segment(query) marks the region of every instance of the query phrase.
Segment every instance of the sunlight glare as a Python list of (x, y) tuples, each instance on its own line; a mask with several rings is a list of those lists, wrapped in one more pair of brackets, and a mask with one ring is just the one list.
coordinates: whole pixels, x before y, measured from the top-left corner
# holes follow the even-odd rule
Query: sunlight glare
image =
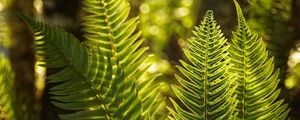
[(185, 7), (181, 7), (175, 10), (175, 15), (176, 17), (180, 17), (187, 16), (190, 12), (191, 11), (187, 8)]
[(158, 65), (159, 64), (156, 63), (152, 64), (148, 70), (149, 73), (154, 73), (158, 71)]
[(149, 12), (150, 10), (150, 8), (148, 4), (142, 4), (139, 9), (140, 9), (141, 13), (145, 14)]
[(4, 8), (4, 6), (1, 2), (0, 4), (0, 10), (1, 12)]
[(159, 33), (159, 28), (156, 26), (154, 25), (150, 27), (150, 33), (154, 35), (160, 34)]
[(43, 9), (43, 5), (42, 0), (34, 0), (34, 3), (33, 3), (36, 10), (38, 14), (41, 14)]
[(284, 83), (286, 87), (286, 88), (291, 89), (295, 87), (296, 87), (297, 83), (296, 82), (296, 78), (292, 76), (288, 78), (284, 81)]
[(36, 91), (36, 95), (38, 98), (42, 97), (43, 91), (45, 86), (46, 72), (46, 68), (38, 65), (42, 63), (43, 62), (37, 62), (35, 65), (35, 77), (36, 75), (35, 79), (36, 77), (35, 84), (35, 88), (37, 89)]
[(300, 51), (293, 51), (291, 54), (288, 62), (289, 68), (293, 68), (297, 63), (300, 63)]

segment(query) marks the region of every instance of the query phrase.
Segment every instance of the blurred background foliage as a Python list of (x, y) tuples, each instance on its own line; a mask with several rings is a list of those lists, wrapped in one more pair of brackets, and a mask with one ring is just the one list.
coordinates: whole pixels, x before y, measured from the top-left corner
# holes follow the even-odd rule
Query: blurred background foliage
[[(9, 40), (1, 39), (0, 50), (8, 55), (14, 69), (18, 100), (22, 103), (22, 109), (29, 111), (30, 120), (40, 119), (45, 120), (54, 120), (58, 119), (56, 113), (67, 112), (52, 105), (49, 101), (49, 95), (46, 91), (50, 88), (45, 83), (45, 75), (55, 72), (57, 70), (45, 70), (44, 68), (36, 66), (33, 45), (33, 39), (27, 26), (13, 15), (6, 15), (4, 11), (7, 9), (14, 11), (21, 11), (28, 15), (45, 22), (59, 26), (82, 40), (81, 22), (80, 18), (86, 14), (81, 11), (82, 4), (80, 0), (0, 0), (1, 22), (0, 34), (8, 36)], [(235, 30), (236, 20), (236, 13), (232, 0), (127, 0), (131, 6), (131, 11), (130, 16), (140, 16), (140, 21), (139, 28), (143, 33), (143, 37), (147, 41), (143, 44), (150, 47), (149, 54), (154, 54), (150, 62), (155, 62), (148, 71), (149, 75), (160, 72), (161, 76), (155, 81), (161, 85), (161, 91), (167, 104), (169, 104), (168, 97), (175, 97), (170, 87), (171, 84), (177, 84), (173, 74), (178, 72), (174, 66), (178, 65), (178, 59), (185, 59), (183, 54), (182, 49), (186, 48), (186, 41), (190, 37), (195, 25), (198, 25), (206, 10), (210, 9), (215, 12), (215, 16), (225, 35), (230, 41), (231, 35), (231, 30)], [(271, 56), (274, 56), (276, 65), (281, 71), (280, 77), (281, 81), (279, 86), (282, 90), (281, 98), (284, 98), (289, 103), (291, 110), (290, 117), (296, 120), (300, 118), (300, 100), (300, 4), (300, 0), (238, 0), (241, 4), (250, 26), (262, 35), (264, 40), (267, 44)], [(162, 114), (169, 114), (165, 109)], [(5, 21), (3, 16), (7, 16)]]

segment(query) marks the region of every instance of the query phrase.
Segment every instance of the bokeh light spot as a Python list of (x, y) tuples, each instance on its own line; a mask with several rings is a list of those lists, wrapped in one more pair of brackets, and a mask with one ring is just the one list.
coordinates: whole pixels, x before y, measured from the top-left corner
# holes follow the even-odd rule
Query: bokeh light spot
[(300, 63), (300, 52), (298, 51), (293, 51), (290, 55), (289, 61), (288, 62), (289, 68), (293, 68), (297, 63)]
[(284, 82), (284, 83), (286, 87), (286, 88), (290, 89), (294, 88), (297, 84), (296, 79), (295, 77), (291, 77), (287, 78)]
[(160, 34), (159, 33), (159, 28), (158, 27), (154, 25), (155, 26), (151, 26), (150, 29), (150, 33), (154, 35)]
[(170, 91), (170, 85), (168, 83), (164, 82), (161, 82), (159, 83), (160, 89), (162, 92), (166, 92)]
[(175, 15), (176, 17), (180, 17), (187, 16), (190, 12), (191, 11), (187, 8), (185, 7), (181, 7), (175, 10)]
[(149, 73), (154, 73), (158, 71), (158, 66), (155, 62), (154, 64), (152, 64), (148, 70)]
[(0, 10), (1, 12), (4, 8), (4, 6), (1, 2), (0, 4)]
[(34, 3), (33, 3), (36, 10), (38, 14), (41, 14), (43, 9), (42, 6), (43, 8), (43, 4), (41, 0), (34, 0)]
[(139, 8), (141, 12), (141, 13), (145, 14), (149, 12), (150, 10), (150, 8), (148, 4), (144, 4), (140, 5), (140, 8)]

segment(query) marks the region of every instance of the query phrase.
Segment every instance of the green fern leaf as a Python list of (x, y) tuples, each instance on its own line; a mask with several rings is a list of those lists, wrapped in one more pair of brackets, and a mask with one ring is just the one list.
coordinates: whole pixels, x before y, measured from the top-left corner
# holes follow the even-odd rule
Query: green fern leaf
[(236, 114), (237, 114), (234, 110), (237, 104), (236, 97), (233, 93), (237, 86), (232, 84), (234, 81), (233, 76), (235, 75), (229, 73), (230, 66), (228, 66), (230, 59), (228, 56), (227, 50), (229, 46), (225, 45), (226, 40), (221, 32), (220, 28), (217, 24), (213, 17), (213, 12), (209, 10), (206, 13), (204, 19), (199, 27), (196, 27), (196, 31), (193, 32), (196, 37), (189, 38), (189, 50), (185, 50), (185, 54), (191, 63), (191, 64), (181, 61), (183, 67), (179, 66), (178, 67), (181, 72), (187, 79), (185, 79), (177, 75), (175, 76), (182, 86), (182, 87), (174, 85), (172, 88), (176, 95), (184, 105), (184, 107), (180, 107), (172, 98), (171, 101), (174, 106), (175, 110), (170, 108), (169, 109), (175, 119), (180, 120), (195, 120), (201, 119), (205, 120), (228, 119), (235, 119)]
[[(83, 42), (89, 46), (95, 46), (99, 47), (102, 53), (111, 55), (112, 64), (119, 66), (119, 69), (122, 69), (125, 80), (129, 82), (136, 83), (137, 90), (139, 91), (139, 98), (141, 98), (143, 105), (143, 115), (147, 115), (152, 119), (154, 119), (154, 116), (160, 107), (158, 106), (162, 106), (161, 102), (156, 100), (160, 95), (158, 92), (158, 86), (152, 83), (156, 76), (145, 79), (147, 80), (143, 80), (148, 68), (151, 64), (148, 62), (149, 56), (145, 57), (144, 53), (148, 48), (144, 47), (140, 47), (144, 40), (140, 39), (141, 32), (136, 32), (136, 28), (139, 21), (137, 17), (126, 20), (128, 16), (130, 11), (130, 7), (128, 3), (124, 0), (83, 0), (84, 6), (83, 10), (88, 14), (83, 19), (83, 31), (85, 32), (84, 37), (86, 41)], [(113, 69), (114, 72), (118, 70)]]
[[(35, 47), (37, 56), (39, 61), (44, 62), (42, 65), (47, 67), (48, 68), (64, 68), (65, 72), (76, 72), (79, 74), (75, 75), (82, 78), (87, 71), (87, 52), (81, 44), (77, 38), (70, 34), (59, 28), (53, 27), (41, 22), (38, 22), (22, 14), (18, 14), (18, 16), (24, 20), (32, 29), (34, 33), (35, 41)], [(61, 80), (59, 81), (56, 80), (52, 82), (61, 82), (65, 80)], [(65, 74), (64, 77), (68, 77)]]
[[(88, 66), (88, 54), (85, 48), (76, 38), (60, 29), (47, 25), (43, 23), (34, 21), (30, 18), (20, 14), (19, 16), (29, 24), (32, 28), (34, 32), (36, 40), (35, 42), (38, 58), (39, 60), (44, 62), (43, 66), (44, 65), (48, 68), (63, 68), (55, 74), (51, 75), (47, 77), (49, 83), (62, 83), (51, 88), (49, 92), (53, 95), (52, 99), (54, 104), (64, 109), (71, 110), (78, 110), (77, 114), (71, 117), (67, 116), (68, 117), (62, 116), (61, 118), (65, 119), (72, 118), (77, 115), (82, 115), (84, 114), (83, 118), (89, 118), (97, 113), (96, 115), (106, 119), (107, 109), (102, 105), (106, 102), (101, 98), (102, 96), (95, 87), (90, 78), (94, 76), (89, 75)], [(93, 107), (99, 107), (100, 110), (93, 110)], [(96, 70), (91, 72), (97, 72)], [(102, 110), (103, 112), (99, 112)]]
[[(44, 66), (48, 68), (62, 68), (59, 72), (48, 77), (48, 83), (60, 83), (50, 89), (50, 93), (54, 96), (50, 97), (53, 99), (52, 103), (61, 108), (68, 110), (74, 110), (77, 111), (73, 113), (60, 115), (60, 119), (147, 119), (155, 119), (155, 115), (162, 104), (155, 99), (161, 95), (157, 93), (158, 87), (151, 84), (155, 77), (148, 78), (142, 82), (140, 80), (146, 72), (150, 64), (146, 62), (149, 57), (141, 57), (147, 48), (138, 49), (143, 40), (138, 40), (140, 33), (134, 34), (133, 33), (137, 25), (137, 19), (135, 18), (124, 23), (117, 18), (110, 18), (112, 13), (117, 14), (121, 12), (120, 8), (129, 10), (128, 6), (123, 8), (120, 3), (128, 5), (125, 1), (101, 1), (103, 2), (89, 0), (84, 2), (86, 6), (85, 10), (94, 14), (86, 17), (83, 19), (89, 21), (92, 15), (98, 19), (92, 18), (96, 24), (89, 25), (84, 21), (84, 28), (86, 41), (82, 44), (74, 37), (60, 29), (35, 21), (23, 15), (18, 15), (22, 18), (31, 26), (35, 34), (37, 55), (39, 60), (44, 62)], [(98, 10), (108, 11), (104, 18), (105, 23), (98, 22), (103, 20), (102, 12)], [(98, 8), (102, 3), (106, 4), (102, 8)], [(154, 92), (146, 93), (151, 90)], [(127, 17), (127, 13), (126, 15), (122, 17)], [(107, 32), (108, 36), (105, 35)], [(106, 43), (108, 43), (108, 48)]]
[[(63, 119), (142, 119), (142, 112), (141, 102), (138, 98), (136, 88), (134, 83), (124, 82), (124, 77), (123, 73), (121, 69), (117, 69), (116, 77), (113, 77), (112, 73), (113, 65), (110, 59), (105, 60), (103, 55), (96, 53), (101, 53), (100, 49), (96, 47), (92, 48), (88, 46), (89, 56), (89, 70), (88, 77), (91, 81), (90, 82), (91, 87), (93, 88), (95, 93), (99, 93), (96, 96), (92, 94), (87, 96), (84, 96), (76, 94), (67, 96), (56, 96), (55, 99), (60, 100), (66, 102), (74, 102), (74, 104), (67, 103), (66, 106), (61, 106), (62, 108), (71, 107), (81, 104), (86, 99), (90, 99), (94, 97), (98, 97), (99, 98), (94, 100), (96, 104), (85, 107), (85, 110), (84, 110), (69, 114), (61, 115), (59, 116)], [(83, 103), (83, 105), (87, 105), (87, 103)]]
[(83, 31), (86, 32), (84, 36), (86, 39), (85, 43), (89, 45), (94, 45), (99, 47), (104, 54), (111, 53), (113, 62), (119, 61), (118, 65), (119, 64), (122, 69), (124, 69), (124, 73), (127, 79), (131, 81), (133, 79), (137, 79), (136, 73), (139, 69), (142, 63), (144, 63), (147, 58), (140, 59), (143, 54), (148, 48), (144, 48), (138, 49), (141, 44), (142, 44), (143, 40), (139, 40), (140, 32), (134, 34), (138, 22), (138, 18), (133, 18), (125, 22), (125, 20), (128, 16), (130, 7), (126, 1), (122, 0), (113, 0), (109, 1), (103, 0), (84, 0), (85, 7), (83, 8), (89, 15), (83, 18), (84, 22), (83, 23)]
[(50, 26), (40, 22), (37, 22), (25, 16), (20, 15), (32, 28), (35, 33), (37, 54), (42, 57), (41, 61), (44, 61), (47, 68), (63, 68), (58, 72), (47, 77), (49, 83), (61, 83), (51, 88), (49, 92), (54, 96), (50, 97), (53, 99), (52, 103), (61, 108), (68, 110), (76, 110), (77, 112), (68, 114), (60, 115), (60, 119), (121, 119), (125, 118), (136, 119), (141, 119), (141, 112), (137, 111), (142, 111), (141, 107), (137, 108), (132, 108), (132, 106), (141, 106), (141, 102), (137, 98), (137, 94), (133, 82), (123, 82), (124, 80), (121, 69), (115, 69), (118, 70), (115, 74), (113, 70), (114, 65), (109, 59), (105, 59), (100, 50), (95, 47), (91, 47), (86, 45), (82, 45), (76, 38), (60, 29)]
[(235, 92), (238, 96), (239, 102), (236, 109), (238, 112), (238, 118), (243, 119), (251, 120), (262, 119), (285, 119), (288, 112), (286, 104), (283, 104), (283, 100), (276, 101), (277, 98), (280, 92), (280, 89), (277, 90), (279, 70), (274, 70), (273, 58), (268, 58), (268, 53), (266, 50), (266, 46), (262, 40), (262, 38), (258, 36), (258, 34), (250, 30), (243, 15), (240, 7), (238, 3), (234, 0), (236, 6), (238, 17), (238, 26), (237, 31), (233, 32), (233, 38), (230, 47), (229, 52), (232, 58), (233, 67), (232, 71), (237, 74), (238, 79), (236, 81), (239, 85)]
[(113, 70), (115, 66), (110, 59), (110, 57), (104, 58), (99, 48), (85, 44), (82, 45), (76, 38), (60, 29), (35, 21), (30, 18), (23, 15), (18, 15), (22, 18), (31, 26), (35, 34), (37, 54), (41, 57), (40, 60), (44, 62), (47, 68), (62, 68), (60, 71), (47, 77), (49, 83), (61, 83), (51, 88), (49, 92), (54, 96), (50, 97), (53, 99), (52, 103), (61, 108), (68, 110), (73, 110), (77, 111), (73, 113), (60, 115), (60, 118), (69, 120), (72, 119), (142, 119), (142, 109), (141, 101), (139, 101), (135, 83), (131, 81), (125, 81), (122, 69), (117, 68), (115, 74)]

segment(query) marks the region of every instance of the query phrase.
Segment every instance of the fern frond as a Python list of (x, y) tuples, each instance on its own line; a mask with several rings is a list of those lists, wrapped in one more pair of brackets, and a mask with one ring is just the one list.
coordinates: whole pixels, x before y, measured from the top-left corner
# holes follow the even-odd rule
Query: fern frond
[(176, 95), (184, 105), (184, 107), (180, 107), (172, 98), (171, 100), (174, 106), (175, 110), (170, 108), (169, 109), (175, 119), (180, 120), (195, 120), (201, 119), (205, 120), (228, 119), (234, 119), (237, 113), (234, 110), (237, 104), (236, 97), (233, 93), (237, 86), (233, 85), (234, 79), (233, 74), (229, 73), (230, 66), (228, 64), (230, 60), (228, 56), (227, 50), (229, 46), (225, 45), (226, 40), (221, 32), (220, 27), (216, 22), (213, 17), (213, 12), (209, 10), (206, 13), (204, 19), (199, 27), (196, 27), (196, 31), (193, 32), (196, 37), (192, 37), (189, 41), (189, 50), (184, 50), (185, 54), (191, 63), (189, 64), (181, 60), (183, 67), (179, 66), (178, 67), (181, 72), (185, 77), (185, 78), (176, 75), (177, 79), (182, 86), (182, 87), (174, 85), (172, 88)]
[[(48, 68), (62, 68), (58, 72), (54, 74), (47, 77), (48, 83), (61, 83), (51, 88), (49, 92), (53, 95), (52, 99), (54, 100), (52, 103), (64, 109), (69, 110), (75, 110), (80, 111), (71, 116), (61, 116), (61, 118), (66, 119), (72, 118), (82, 114), (84, 119), (93, 118), (96, 113), (98, 118), (107, 118), (108, 111), (103, 104), (105, 103), (104, 99), (100, 97), (104, 96), (99, 92), (97, 88), (97, 84), (93, 84), (91, 79), (93, 79), (89, 72), (99, 72), (95, 70), (88, 71), (88, 54), (86, 49), (76, 38), (62, 30), (45, 24), (40, 22), (35, 21), (30, 18), (23, 15), (18, 15), (30, 25), (34, 32), (36, 40), (35, 41), (35, 47), (37, 51), (37, 55), (40, 56), (39, 60), (45, 62), (45, 66)], [(99, 66), (93, 66), (92, 68)], [(99, 109), (92, 110), (96, 108)]]
[(35, 34), (37, 55), (41, 57), (39, 60), (44, 62), (47, 68), (62, 68), (58, 72), (47, 77), (48, 83), (59, 83), (59, 84), (51, 88), (49, 92), (53, 95), (50, 99), (53, 99), (52, 103), (61, 108), (68, 110), (75, 110), (76, 112), (68, 114), (59, 115), (61, 119), (113, 119), (122, 118), (141, 119), (141, 107), (132, 109), (131, 106), (141, 106), (137, 96), (133, 82), (124, 82), (123, 72), (118, 68), (115, 74), (112, 68), (117, 67), (110, 60), (109, 56), (106, 60), (97, 47), (91, 47), (86, 44), (82, 45), (76, 38), (62, 30), (43, 23), (34, 21), (30, 18), (23, 15), (18, 15), (31, 26)]
[(83, 18), (84, 22), (83, 23), (83, 31), (87, 33), (84, 35), (86, 39), (85, 43), (98, 46), (104, 54), (109, 53), (113, 56), (111, 57), (115, 59), (120, 62), (118, 63), (124, 71), (126, 78), (131, 79), (136, 79), (135, 74), (142, 63), (144, 63), (146, 59), (140, 59), (143, 54), (148, 48), (144, 48), (138, 49), (141, 44), (144, 40), (139, 40), (140, 32), (134, 33), (138, 22), (138, 18), (133, 18), (125, 22), (125, 20), (128, 16), (130, 7), (126, 1), (122, 0), (84, 0), (85, 7), (83, 8), (89, 15)]
[[(84, 35), (85, 41), (83, 42), (89, 46), (95, 46), (99, 47), (101, 51), (104, 55), (109, 54), (112, 56), (111, 57), (112, 64), (119, 66), (119, 69), (122, 69), (125, 81), (136, 83), (136, 86), (139, 92), (139, 98), (141, 98), (143, 105), (143, 115), (150, 114), (150, 117), (153, 119), (155, 112), (160, 105), (161, 105), (159, 101), (154, 99), (161, 95), (158, 92), (158, 86), (150, 83), (156, 78), (154, 77), (144, 80), (142, 80), (147, 70), (151, 64), (148, 62), (149, 56), (145, 57), (145, 52), (148, 48), (144, 47), (140, 47), (144, 40), (140, 38), (141, 32), (135, 30), (139, 21), (137, 17), (126, 20), (128, 16), (130, 11), (130, 7), (126, 0), (83, 0), (84, 6), (83, 10), (88, 14), (83, 19), (83, 30), (85, 33)], [(148, 93), (145, 91), (152, 90), (152, 92)], [(117, 71), (114, 67), (113, 71)]]
[(266, 46), (259, 35), (251, 30), (250, 30), (243, 15), (242, 11), (238, 3), (234, 0), (236, 6), (238, 17), (238, 25), (237, 30), (233, 33), (233, 37), (232, 41), (230, 45), (229, 53), (232, 58), (233, 67), (232, 71), (237, 74), (238, 79), (236, 81), (239, 85), (235, 92), (238, 96), (239, 102), (236, 109), (238, 112), (238, 118), (243, 119), (249, 120), (260, 119), (285, 119), (288, 112), (286, 104), (283, 104), (283, 100), (276, 101), (277, 98), (280, 92), (280, 89), (277, 90), (279, 70), (275, 70), (274, 67), (273, 58), (268, 58), (268, 53), (266, 50)]
[[(60, 106), (62, 103), (58, 106), (65, 109), (69, 107), (74, 110), (73, 106), (77, 107), (76, 106), (81, 104), (84, 105), (80, 111), (70, 114), (60, 115), (61, 118), (70, 120), (73, 119), (142, 119), (142, 112), (141, 102), (138, 98), (136, 88), (134, 83), (124, 82), (123, 72), (117, 68), (116, 76), (114, 78), (112, 71), (113, 67), (118, 67), (113, 65), (110, 59), (105, 60), (103, 55), (96, 53), (101, 53), (100, 49), (96, 48), (97, 47), (92, 48), (87, 46), (89, 53), (89, 70), (88, 77), (90, 81), (90, 85), (93, 91), (88, 91), (81, 94), (75, 94), (79, 92), (78, 91), (73, 94), (65, 96), (56, 96), (55, 99), (66, 102), (65, 106)], [(96, 95), (92, 93), (98, 93)]]
[(133, 18), (127, 21), (125, 21), (129, 13), (130, 8), (128, 3), (124, 0), (84, 0), (85, 7), (83, 8), (89, 15), (83, 18), (83, 31), (85, 32), (84, 36), (86, 40), (85, 43), (90, 45), (94, 45), (100, 48), (103, 54), (111, 53), (113, 62), (118, 61), (121, 68), (124, 69), (124, 73), (127, 79), (131, 80), (134, 79), (138, 79), (136, 73), (139, 69), (142, 63), (146, 63), (145, 62), (147, 58), (141, 58), (144, 53), (148, 48), (143, 47), (143, 48), (138, 49), (144, 40), (138, 40), (142, 32), (134, 33), (137, 26), (138, 20), (137, 18)]
[[(157, 86), (148, 86), (155, 77), (150, 78), (142, 82), (138, 80), (142, 78), (150, 64), (148, 63), (144, 64), (149, 57), (141, 57), (147, 48), (138, 49), (143, 40), (138, 40), (140, 33), (132, 35), (136, 25), (135, 20), (130, 20), (124, 24), (113, 21), (103, 28), (110, 27), (113, 31), (109, 30), (111, 36), (104, 39), (105, 35), (100, 35), (102, 31), (97, 23), (93, 25), (97, 28), (94, 36), (103, 36), (97, 40), (108, 40), (111, 46), (106, 49), (105, 45), (91, 41), (89, 36), (86, 41), (82, 44), (73, 36), (58, 28), (52, 27), (43, 23), (35, 21), (23, 15), (18, 15), (22, 18), (31, 26), (35, 34), (37, 55), (39, 60), (44, 62), (44, 66), (48, 68), (62, 68), (58, 72), (48, 77), (49, 83), (60, 83), (49, 90), (53, 97), (52, 103), (61, 108), (68, 110), (75, 110), (76, 112), (68, 114), (60, 115), (60, 118), (65, 119), (143, 119), (147, 116), (149, 119), (153, 119), (158, 108), (161, 104), (154, 99), (159, 95), (155, 92), (151, 92), (151, 94), (145, 93), (144, 90), (149, 90), (158, 91)], [(87, 1), (92, 2), (87, 5), (86, 9), (93, 9), (92, 4), (97, 4), (97, 1)], [(109, 7), (113, 4), (119, 4), (120, 1), (112, 1), (107, 3)], [(88, 30), (86, 36), (93, 35)], [(105, 10), (111, 10), (111, 8), (103, 8)], [(121, 43), (113, 41), (119, 39)], [(86, 26), (83, 30), (91, 28)], [(113, 26), (118, 23), (121, 26)], [(87, 15), (86, 19), (90, 17)]]
[[(18, 16), (24, 20), (32, 29), (34, 33), (36, 54), (38, 58), (39, 61), (44, 62), (44, 64), (40, 64), (47, 67), (48, 68), (64, 68), (65, 72), (75, 72), (79, 73), (75, 76), (82, 77), (83, 77), (86, 72), (87, 74), (87, 52), (81, 44), (77, 38), (70, 34), (59, 28), (54, 27), (41, 22), (38, 22), (22, 14), (18, 14)], [(65, 80), (60, 80), (60, 82), (61, 82)], [(66, 77), (68, 76), (64, 76), (62, 77)]]

